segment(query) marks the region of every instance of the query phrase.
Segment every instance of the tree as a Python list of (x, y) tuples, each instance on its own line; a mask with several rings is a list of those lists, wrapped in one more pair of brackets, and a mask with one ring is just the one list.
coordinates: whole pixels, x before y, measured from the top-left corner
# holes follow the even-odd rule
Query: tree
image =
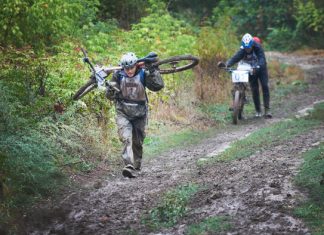
[(140, 19), (142, 17), (146, 15), (147, 15), (146, 10), (145, 10), (148, 4), (148, 0), (128, 0), (124, 1), (116, 0), (100, 0), (100, 10), (98, 14), (98, 16), (101, 20), (116, 19), (118, 22), (119, 26), (125, 29), (130, 29), (131, 25), (132, 24), (137, 23)]
[(93, 19), (97, 6), (97, 1), (85, 0), (17, 0), (13, 1), (9, 0), (2, 0), (0, 11), (0, 24), (2, 28), (0, 36), (0, 45), (4, 47), (10, 46), (21, 47), (29, 45), (36, 49), (51, 45), (58, 41), (65, 35), (72, 35), (80, 26), (80, 24), (84, 24)]

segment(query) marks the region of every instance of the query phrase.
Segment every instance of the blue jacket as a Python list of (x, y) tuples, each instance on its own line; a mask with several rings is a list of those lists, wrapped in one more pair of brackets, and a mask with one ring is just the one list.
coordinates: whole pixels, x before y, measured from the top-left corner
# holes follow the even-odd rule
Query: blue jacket
[(234, 64), (240, 62), (238, 61), (244, 60), (251, 56), (256, 57), (256, 64), (252, 64), (255, 66), (260, 66), (260, 70), (262, 70), (266, 69), (267, 65), (267, 64), (264, 51), (261, 45), (257, 43), (254, 43), (252, 49), (253, 50), (249, 53), (246, 52), (242, 46), (239, 51), (237, 51), (235, 55), (226, 62), (226, 65), (229, 67), (233, 66)]

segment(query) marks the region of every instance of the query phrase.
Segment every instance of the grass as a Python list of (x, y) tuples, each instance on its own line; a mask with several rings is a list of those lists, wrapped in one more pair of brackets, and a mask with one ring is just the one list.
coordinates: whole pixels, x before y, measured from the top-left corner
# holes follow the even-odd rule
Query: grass
[(304, 220), (311, 229), (313, 234), (324, 234), (324, 144), (323, 141), (320, 145), (304, 153), (304, 163), (295, 179), (296, 184), (301, 187), (307, 189), (308, 193), (309, 193), (308, 200), (298, 207), (294, 211), (296, 215)]
[(281, 100), (288, 96), (288, 95), (305, 91), (306, 90), (308, 85), (303, 81), (295, 81), (289, 84), (279, 85), (275, 88), (274, 97), (272, 97), (276, 100)]
[(229, 161), (242, 158), (248, 157), (260, 150), (264, 148), (268, 148), (276, 145), (283, 141), (288, 140), (299, 134), (301, 134), (314, 127), (320, 124), (320, 121), (314, 120), (296, 119), (284, 121), (277, 123), (265, 128), (260, 129), (256, 131), (249, 136), (241, 140), (235, 141), (230, 147), (220, 154), (218, 155), (207, 158), (207, 161), (205, 157), (204, 161), (198, 160), (198, 165), (202, 165), (209, 164), (219, 161)]
[(198, 186), (194, 184), (190, 184), (182, 186), (177, 188), (166, 193), (162, 198), (159, 204), (148, 212), (148, 215), (144, 216), (142, 222), (148, 227), (152, 230), (156, 230), (163, 227), (171, 227), (177, 223), (177, 221), (185, 215), (187, 211), (187, 206), (191, 197), (198, 191)]
[(231, 228), (231, 226), (229, 222), (227, 217), (210, 217), (201, 221), (200, 223), (189, 225), (185, 233), (187, 235), (196, 235), (211, 234), (215, 234), (217, 233), (226, 231)]
[(322, 120), (324, 120), (324, 102), (320, 102), (322, 103), (318, 103), (314, 105), (314, 109), (315, 110), (311, 111), (310, 116), (311, 119)]
[(222, 124), (228, 123), (231, 119), (231, 114), (229, 111), (229, 104), (208, 104), (206, 105), (202, 105), (201, 108), (202, 112), (207, 113), (208, 116), (215, 121), (219, 123), (224, 123)]
[(199, 143), (202, 139), (212, 135), (216, 130), (212, 128), (207, 131), (202, 131), (186, 128), (182, 130), (176, 131), (171, 128), (161, 127), (156, 134), (152, 134), (146, 137), (144, 141), (144, 155), (149, 158), (163, 152), (164, 151), (181, 146), (189, 145)]
[[(0, 224), (6, 227), (7, 230), (15, 230), (15, 223), (9, 222), (18, 217), (19, 211), (23, 211), (43, 198), (55, 197), (62, 187), (67, 186), (74, 186), (67, 176), (73, 174), (90, 171), (105, 158), (110, 145), (103, 144), (103, 137), (100, 129), (96, 126), (96, 122), (86, 117), (74, 118), (76, 122), (72, 122), (67, 109), (65, 114), (59, 116), (55, 120), (51, 118), (45, 119), (32, 126), (20, 127), (18, 122), (12, 123), (12, 128), (2, 132), (0, 136)], [(81, 125), (76, 121), (80, 121)]]
[[(301, 187), (307, 189), (309, 196), (308, 200), (301, 205), (295, 209), (295, 214), (306, 222), (311, 229), (313, 234), (324, 234), (324, 167), (324, 143), (322, 142), (316, 147), (303, 154), (304, 162), (298, 174), (295, 179), (296, 184)], [(309, 119), (324, 120), (324, 103), (319, 103), (314, 106), (314, 110), (310, 114)]]

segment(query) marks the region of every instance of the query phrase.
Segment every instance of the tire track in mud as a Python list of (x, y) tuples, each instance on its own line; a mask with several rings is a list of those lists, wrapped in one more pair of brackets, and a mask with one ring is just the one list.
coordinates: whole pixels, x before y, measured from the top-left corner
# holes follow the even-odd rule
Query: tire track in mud
[(320, 142), (324, 140), (324, 125), (312, 130), (304, 135), (298, 135), (294, 139), (283, 142), (271, 149), (266, 149), (255, 154), (247, 158), (227, 163), (219, 163), (210, 167), (204, 168), (200, 173), (198, 183), (208, 188), (199, 193), (191, 203), (191, 212), (184, 220), (180, 222), (181, 225), (171, 230), (165, 230), (162, 234), (184, 234), (185, 224), (192, 224), (212, 216), (225, 216), (230, 218), (229, 220), (232, 226), (232, 230), (220, 234), (310, 234), (308, 230), (301, 220), (295, 218), (292, 214), (292, 208), (296, 205), (298, 201), (305, 198), (305, 195), (301, 192), (292, 184), (293, 179), (302, 162), (301, 154)]
[[(292, 185), (291, 181), (302, 161), (300, 157), (301, 153), (312, 146), (315, 142), (323, 141), (323, 126), (276, 146), (272, 149), (264, 149), (248, 158), (220, 164), (216, 164), (203, 170), (196, 165), (196, 160), (218, 153), (234, 141), (244, 138), (249, 134), (260, 128), (282, 120), (280, 117), (270, 120), (250, 118), (238, 126), (230, 126), (225, 129), (218, 130), (214, 137), (203, 140), (198, 144), (167, 152), (153, 159), (144, 162), (141, 175), (135, 179), (125, 179), (121, 175), (111, 176), (98, 184), (92, 184), (86, 188), (68, 195), (62, 200), (34, 208), (33, 212), (26, 218), (26, 229), (23, 234), (69, 234), (129, 234), (132, 230), (139, 234), (153, 234), (140, 222), (142, 214), (157, 204), (164, 193), (177, 186), (191, 182), (204, 185), (208, 188), (200, 192), (192, 201), (190, 213), (173, 228), (164, 230), (155, 234), (184, 234), (186, 226), (209, 216), (229, 216), (233, 226), (229, 234), (307, 234), (308, 230), (303, 223), (292, 216), (290, 210), (295, 204), (297, 200), (305, 196)], [(303, 100), (302, 105), (308, 105), (319, 97), (311, 97)]]

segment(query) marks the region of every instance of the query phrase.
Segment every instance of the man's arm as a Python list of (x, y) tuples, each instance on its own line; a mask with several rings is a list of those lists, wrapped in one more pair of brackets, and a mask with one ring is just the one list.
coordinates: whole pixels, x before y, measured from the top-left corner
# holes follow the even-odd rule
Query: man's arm
[(226, 62), (226, 66), (229, 67), (233, 66), (236, 62), (237, 63), (244, 58), (244, 57), (245, 52), (244, 49), (239, 49), (241, 50), (237, 51), (235, 55)]
[(259, 64), (260, 68), (262, 68), (266, 67), (266, 61), (265, 54), (263, 48), (259, 45), (255, 45), (255, 53), (257, 57), (258, 61), (258, 66)]

